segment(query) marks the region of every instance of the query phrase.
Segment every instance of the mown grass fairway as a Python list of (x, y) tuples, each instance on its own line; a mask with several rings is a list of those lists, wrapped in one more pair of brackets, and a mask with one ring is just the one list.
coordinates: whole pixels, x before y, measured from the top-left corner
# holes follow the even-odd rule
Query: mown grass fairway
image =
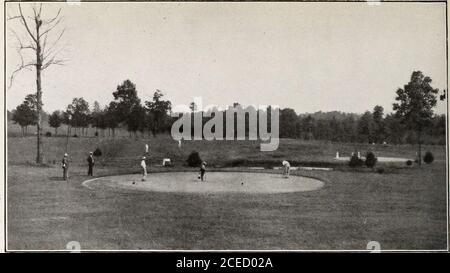
[[(365, 250), (368, 241), (379, 241), (382, 249), (443, 249), (447, 247), (445, 146), (425, 147), (434, 151), (436, 161), (430, 165), (408, 167), (404, 164), (392, 166), (388, 164), (379, 165), (386, 169), (383, 175), (364, 168), (359, 171), (352, 171), (345, 167), (330, 171), (296, 171), (297, 174), (315, 177), (325, 182), (324, 187), (315, 191), (275, 194), (216, 193), (180, 193), (148, 192), (109, 188), (94, 191), (81, 185), (86, 180), (85, 151), (76, 147), (102, 147), (105, 157), (94, 171), (94, 176), (107, 176), (137, 172), (144, 140), (119, 139), (114, 141), (82, 138), (71, 139), (69, 154), (74, 158), (68, 182), (61, 181), (61, 168), (50, 161), (49, 167), (37, 167), (26, 162), (33, 162), (33, 138), (8, 138), (8, 250), (35, 249), (65, 249), (68, 242), (79, 241), (82, 249), (354, 249)], [(335, 150), (356, 145), (326, 144), (320, 147), (316, 144), (283, 139), (277, 152), (265, 154), (257, 152), (259, 144), (247, 142), (188, 142), (171, 171), (186, 170), (182, 161), (191, 150), (198, 150), (205, 160), (221, 165), (234, 158), (282, 160), (282, 155), (302, 161), (320, 161), (332, 163)], [(166, 150), (177, 152), (175, 143), (159, 138), (148, 140), (151, 151), (151, 162), (159, 163)], [(65, 146), (65, 138), (46, 138), (47, 159), (52, 158), (58, 163)], [(401, 156), (414, 155), (416, 149), (412, 146), (376, 147), (368, 146), (379, 151), (379, 156)], [(162, 171), (157, 167), (152, 167), (152, 171)]]

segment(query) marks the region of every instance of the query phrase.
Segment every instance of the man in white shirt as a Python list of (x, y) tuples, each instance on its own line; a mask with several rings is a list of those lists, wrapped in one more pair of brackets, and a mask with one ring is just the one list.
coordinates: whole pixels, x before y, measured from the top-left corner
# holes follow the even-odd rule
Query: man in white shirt
[(288, 161), (284, 160), (282, 163), (283, 167), (283, 176), (286, 178), (288, 178), (290, 174), (290, 163)]
[(145, 163), (146, 158), (145, 155), (143, 158), (142, 156), (141, 165), (143, 172), (142, 182), (143, 181), (147, 180), (146, 179), (147, 174), (146, 165), (146, 161)]

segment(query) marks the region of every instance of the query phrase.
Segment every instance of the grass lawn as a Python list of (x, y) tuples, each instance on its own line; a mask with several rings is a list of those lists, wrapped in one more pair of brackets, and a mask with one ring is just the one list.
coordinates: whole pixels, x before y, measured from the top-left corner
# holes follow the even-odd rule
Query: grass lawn
[[(381, 174), (370, 172), (353, 172), (345, 170), (325, 171), (300, 171), (300, 174), (318, 177), (327, 183), (318, 191), (279, 194), (192, 194), (142, 192), (113, 189), (91, 190), (80, 184), (87, 179), (85, 167), (72, 165), (70, 181), (66, 182), (60, 180), (61, 170), (58, 166), (36, 167), (26, 164), (9, 164), (8, 169), (8, 250), (33, 249), (65, 249), (68, 241), (79, 241), (82, 249), (354, 249), (365, 250), (368, 241), (379, 241), (382, 249), (446, 249), (446, 191), (445, 162), (439, 161), (421, 168), (392, 168)], [(130, 169), (102, 166), (94, 171), (96, 176), (110, 175), (130, 172)]]

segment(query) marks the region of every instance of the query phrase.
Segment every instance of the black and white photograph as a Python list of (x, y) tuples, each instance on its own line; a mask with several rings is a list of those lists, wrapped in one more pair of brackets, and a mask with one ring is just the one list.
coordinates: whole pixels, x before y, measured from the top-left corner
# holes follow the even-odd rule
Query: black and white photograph
[[(269, 2), (200, 2), (68, 1), (4, 1), (3, 29), (3, 146), (2, 211), (4, 252), (155, 252), (165, 251), (320, 252), (448, 252), (448, 86), (447, 1)], [(228, 267), (272, 267), (271, 259), (243, 260), (236, 259), (225, 261)], [(180, 260), (171, 267), (212, 269), (212, 263)]]

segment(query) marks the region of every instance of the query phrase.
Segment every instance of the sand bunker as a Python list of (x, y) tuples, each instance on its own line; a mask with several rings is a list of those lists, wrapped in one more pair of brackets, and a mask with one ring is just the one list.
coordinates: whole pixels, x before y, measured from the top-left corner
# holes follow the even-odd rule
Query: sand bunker
[(142, 175), (125, 175), (105, 177), (98, 178), (85, 181), (83, 185), (91, 189), (95, 189), (105, 187), (109, 187), (138, 190), (143, 191), (168, 192), (203, 193), (284, 193), (310, 191), (316, 190), (322, 187), (325, 183), (317, 179), (298, 176), (291, 176), (288, 178), (283, 178), (280, 174), (262, 173), (234, 172), (208, 172), (206, 175), (206, 182), (199, 181), (197, 172), (168, 172), (166, 173), (150, 173), (147, 177), (147, 181), (141, 181)]

